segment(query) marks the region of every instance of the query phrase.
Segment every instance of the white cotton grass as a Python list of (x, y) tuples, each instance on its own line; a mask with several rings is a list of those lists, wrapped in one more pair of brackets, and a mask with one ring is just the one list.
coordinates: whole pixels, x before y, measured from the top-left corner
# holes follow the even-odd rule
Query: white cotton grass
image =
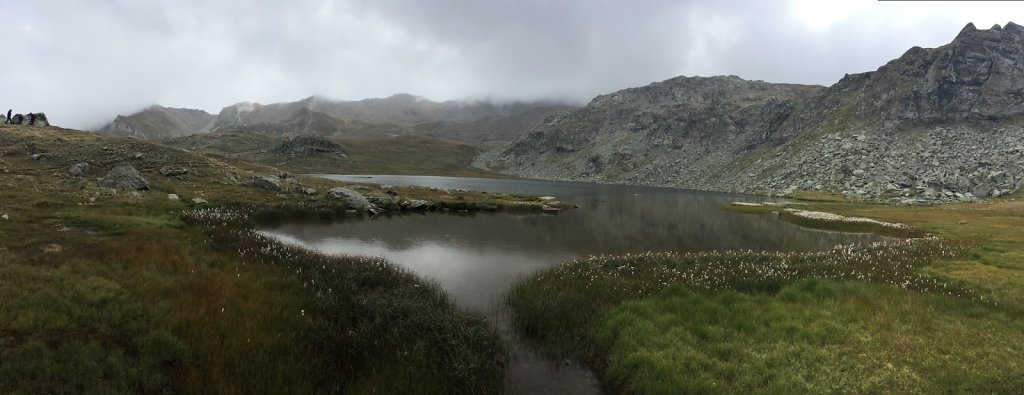
[(907, 224), (885, 222), (863, 217), (850, 217), (826, 212), (802, 210), (790, 208), (785, 208), (786, 212), (799, 217), (816, 220), (832, 222), (851, 223), (858, 223), (869, 224), (898, 229), (908, 229), (910, 228)]

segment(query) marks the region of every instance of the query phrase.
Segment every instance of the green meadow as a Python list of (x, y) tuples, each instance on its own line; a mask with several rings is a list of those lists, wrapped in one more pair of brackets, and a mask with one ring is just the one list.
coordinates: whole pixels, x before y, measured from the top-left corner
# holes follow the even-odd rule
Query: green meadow
[[(818, 202), (802, 208), (912, 225), (895, 235), (907, 237), (872, 246), (846, 246), (822, 253), (713, 252), (693, 254), (654, 253), (583, 258), (536, 274), (515, 284), (507, 299), (517, 326), (552, 356), (576, 356), (590, 362), (613, 388), (624, 393), (674, 394), (678, 393), (911, 392), (1017, 393), (1024, 390), (1024, 250), (1024, 202), (1008, 199), (985, 203), (923, 207), (901, 207), (830, 202)], [(849, 224), (801, 219), (783, 214), (779, 218), (818, 228), (851, 230)], [(777, 208), (727, 208), (765, 216)]]

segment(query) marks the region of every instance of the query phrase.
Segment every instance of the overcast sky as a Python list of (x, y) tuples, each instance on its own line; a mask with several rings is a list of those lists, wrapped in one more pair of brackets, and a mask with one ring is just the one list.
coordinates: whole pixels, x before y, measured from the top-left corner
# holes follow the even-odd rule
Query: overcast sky
[(203, 109), (216, 114), (224, 106), (243, 101), (267, 103), (296, 100), (313, 95), (349, 100), (412, 93), (434, 99), (557, 99), (585, 103), (595, 95), (679, 76), (734, 74), (746, 79), (830, 85), (847, 73), (873, 70), (913, 46), (934, 47), (948, 43), (968, 21), (983, 29), (1024, 13), (1024, 4), (1007, 2), (877, 2), (873, 0), (701, 1), (665, 0), (302, 0), (280, 1), (161, 0), (0, 0), (4, 16), (0, 31), (5, 50), (0, 57), (0, 106), (22, 113), (44, 111), (55, 125), (88, 129), (152, 104)]

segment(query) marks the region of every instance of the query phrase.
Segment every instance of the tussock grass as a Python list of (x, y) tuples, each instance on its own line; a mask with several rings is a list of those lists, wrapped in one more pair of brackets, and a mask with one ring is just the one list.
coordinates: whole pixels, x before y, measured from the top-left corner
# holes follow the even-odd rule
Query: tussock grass
[(772, 253), (748, 251), (685, 253), (649, 253), (614, 256), (595, 256), (566, 263), (517, 282), (509, 292), (508, 301), (515, 313), (514, 322), (526, 333), (546, 340), (548, 348), (555, 353), (564, 353), (586, 347), (586, 335), (595, 317), (599, 317), (609, 309), (627, 300), (648, 297), (671, 285), (680, 285), (709, 291), (732, 290), (756, 293), (774, 293), (792, 282), (807, 278), (838, 280), (860, 280), (884, 283), (908, 289), (982, 299), (969, 290), (959, 288), (916, 273), (916, 269), (934, 257), (952, 257), (958, 255), (958, 249), (935, 238), (923, 238), (872, 244), (868, 246), (842, 246), (830, 251), (806, 253)]
[[(390, 266), (359, 265), (357, 257), (325, 260), (265, 256), (262, 264), (255, 264), (266, 251), (252, 249), (242, 258), (238, 247), (258, 245), (240, 234), (220, 233), (180, 216), (181, 211), (205, 206), (186, 201), (199, 196), (217, 205), (259, 208), (265, 220), (289, 217), (332, 218), (345, 213), (341, 204), (321, 194), (339, 183), (317, 178), (302, 179), (303, 184), (322, 191), (315, 199), (294, 194), (277, 194), (251, 187), (247, 181), (252, 174), (279, 174), (279, 169), (190, 153), (139, 140), (107, 138), (70, 130), (0, 125), (0, 192), (0, 213), (9, 215), (0, 225), (0, 393), (435, 393), (493, 393), (500, 389), (503, 352), (494, 332), (481, 317), (459, 312), (436, 287)], [(149, 179), (152, 189), (143, 193), (113, 192), (94, 186), (110, 164), (129, 161)], [(407, 197), (469, 202), (484, 197), (501, 201), (506, 198), (469, 192), (454, 196), (442, 191), (399, 189)], [(65, 184), (67, 166), (85, 160), (93, 166), (80, 183)], [(310, 277), (311, 270), (294, 273), (290, 269), (328, 263), (344, 268)], [(190, 168), (189, 174), (182, 178), (160, 176), (157, 169), (170, 165)], [(334, 298), (323, 297), (319, 285), (330, 283)], [(244, 230), (244, 225), (223, 223), (219, 229)], [(168, 201), (166, 193), (177, 193), (183, 201)], [(369, 193), (384, 193), (380, 189), (362, 188)], [(48, 153), (36, 161), (30, 154)], [(138, 151), (145, 157), (129, 160)]]
[[(894, 235), (915, 237), (879, 250), (878, 246), (790, 256), (785, 266), (776, 255), (750, 252), (695, 255), (657, 254), (589, 258), (544, 271), (517, 283), (508, 298), (517, 326), (533, 336), (550, 354), (579, 354), (591, 361), (614, 387), (629, 393), (814, 392), (967, 392), (1014, 393), (1024, 390), (1024, 364), (1019, 357), (1024, 346), (1024, 232), (1024, 203), (1011, 198), (995, 202), (924, 207), (904, 207), (822, 202), (805, 205), (800, 208), (907, 224), (915, 233)], [(778, 207), (728, 206), (728, 210), (764, 214), (779, 210), (781, 220), (795, 220)], [(828, 221), (810, 221), (800, 224), (839, 231)], [(854, 250), (863, 259), (843, 257)], [(924, 231), (937, 235), (920, 239)]]
[[(594, 363), (618, 389), (632, 393), (724, 392), (777, 392), (882, 391), (901, 388), (909, 392), (957, 388), (970, 391), (1008, 391), (1021, 386), (1024, 367), (1014, 356), (1024, 347), (1020, 321), (1012, 319), (1015, 307), (1000, 305), (959, 281), (947, 282), (921, 271), (935, 259), (950, 260), (964, 256), (964, 248), (933, 237), (882, 242), (867, 246), (847, 246), (816, 253), (767, 253), (748, 251), (677, 254), (665, 253), (592, 257), (566, 263), (515, 283), (507, 299), (514, 313), (514, 324), (553, 355), (579, 355)], [(985, 338), (969, 345), (958, 339), (980, 334)], [(863, 325), (862, 320), (886, 322), (888, 326)], [(894, 351), (894, 340), (900, 341), (900, 350)]]
[(730, 290), (717, 293), (701, 293), (679, 286), (671, 286), (649, 298), (627, 302), (611, 310), (592, 332), (598, 348), (606, 357), (608, 374), (624, 392), (652, 394), (696, 393), (867, 393), (1016, 392), (1024, 388), (1024, 365), (1018, 356), (1024, 351), (1020, 323), (1004, 315), (990, 313), (970, 301), (927, 294), (905, 292), (895, 288), (857, 282), (841, 282), (811, 279), (794, 282), (775, 294), (749, 294)]
[(251, 226), (266, 215), (252, 216), (267, 209), (240, 209), (215, 208), (189, 211), (183, 214), (189, 224), (205, 230), (208, 244), (238, 256), (241, 267), (256, 265), (275, 268), (302, 284), (303, 290), (311, 295), (290, 318), (302, 327), (303, 336), (296, 345), (310, 355), (320, 356), (332, 388), (342, 388), (357, 393), (489, 393), (497, 390), (503, 377), (504, 347), (495, 331), (481, 316), (459, 310), (437, 285), (379, 258), (347, 256), (329, 256), (281, 243), (251, 230)]

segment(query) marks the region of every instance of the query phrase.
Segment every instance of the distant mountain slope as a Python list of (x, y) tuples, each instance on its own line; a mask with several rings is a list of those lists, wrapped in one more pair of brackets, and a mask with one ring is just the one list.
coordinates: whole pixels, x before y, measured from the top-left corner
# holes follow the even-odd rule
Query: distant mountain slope
[(558, 104), (517, 102), (502, 104), (483, 102), (435, 102), (405, 93), (386, 98), (355, 101), (336, 101), (315, 96), (294, 102), (266, 104), (240, 103), (223, 108), (216, 116), (205, 113), (186, 116), (178, 114), (179, 110), (155, 106), (130, 116), (120, 116), (112, 123), (98, 131), (102, 133), (137, 136), (142, 138), (159, 139), (209, 132), (214, 130), (242, 128), (276, 135), (294, 133), (306, 133), (344, 137), (378, 137), (408, 134), (420, 134), (475, 143), (495, 141), (507, 141), (532, 127), (541, 119), (552, 114), (572, 107)]
[(480, 156), (475, 165), (525, 177), (629, 183), (751, 193), (834, 192), (854, 197), (896, 200), (964, 200), (1013, 192), (1024, 186), (1024, 130), (1020, 121), (1024, 112), (1024, 27), (1011, 23), (981, 31), (969, 23), (951, 43), (935, 49), (914, 48), (875, 71), (848, 75), (829, 88), (747, 81), (734, 77), (683, 77), (598, 97), (585, 107), (554, 116), (510, 144)]
[(538, 125), (544, 119), (555, 114), (574, 109), (574, 107), (562, 105), (547, 105), (527, 108), (518, 111), (484, 116), (470, 121), (439, 121), (419, 123), (413, 126), (412, 131), (418, 134), (479, 144), (507, 142)]
[(480, 151), (477, 147), (460, 142), (415, 135), (347, 138), (327, 137), (310, 137), (294, 135), (274, 136), (242, 128), (238, 129), (221, 129), (215, 132), (163, 140), (162, 144), (199, 153), (214, 154), (273, 166), (293, 172), (311, 173), (390, 174), (487, 176), (501, 176), (496, 174), (473, 169), (468, 165)]
[(823, 87), (747, 81), (734, 76), (721, 77), (680, 77), (638, 88), (632, 88), (597, 97), (586, 107), (550, 118), (532, 132), (520, 138), (503, 150), (499, 156), (503, 166), (520, 175), (548, 178), (564, 178), (603, 181), (629, 180), (630, 176), (649, 168), (661, 171), (688, 170), (674, 175), (675, 179), (693, 185), (703, 182), (723, 167), (722, 156), (707, 155), (714, 152), (744, 152), (765, 142), (785, 121), (798, 103), (820, 92)]
[(146, 139), (160, 139), (178, 137), (207, 132), (212, 128), (216, 116), (201, 110), (165, 107), (154, 105), (134, 114), (127, 116), (119, 116), (109, 124), (98, 130), (99, 133), (116, 136), (131, 136)]

